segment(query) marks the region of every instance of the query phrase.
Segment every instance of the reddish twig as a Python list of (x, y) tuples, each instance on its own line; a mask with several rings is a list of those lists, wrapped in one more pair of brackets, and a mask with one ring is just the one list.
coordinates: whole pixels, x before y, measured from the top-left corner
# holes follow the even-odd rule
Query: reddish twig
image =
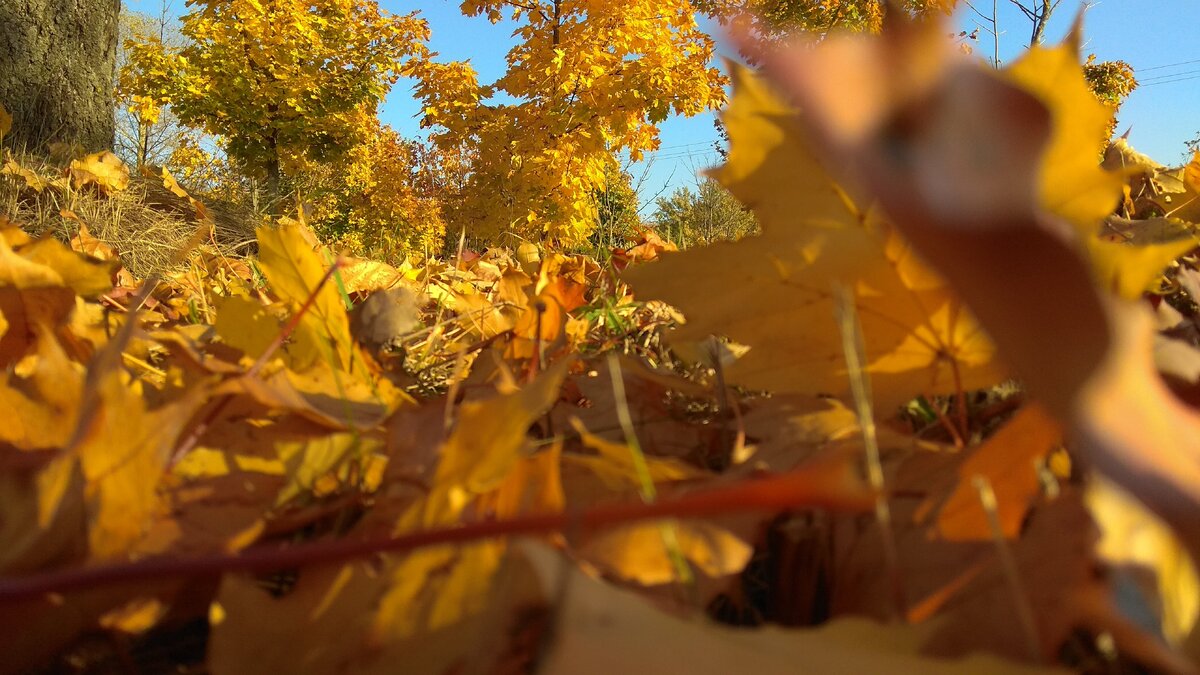
[(629, 502), (598, 505), (582, 512), (529, 516), (507, 520), (470, 523), (455, 527), (422, 531), (394, 537), (353, 540), (318, 541), (291, 546), (258, 546), (236, 554), (211, 554), (184, 558), (156, 557), (132, 562), (90, 566), (0, 580), (0, 602), (16, 602), (48, 594), (83, 590), (106, 585), (195, 576), (209, 576), (232, 572), (266, 572), (311, 565), (337, 563), (384, 553), (398, 553), (438, 544), (465, 543), (486, 539), (567, 531), (584, 532), (638, 521), (665, 518), (696, 518), (747, 512), (766, 512), (804, 507), (852, 511), (866, 511), (874, 505), (875, 495), (852, 479), (848, 464), (830, 462), (783, 474), (750, 480), (651, 503)]
[(317, 285), (309, 295), (296, 313), (290, 317), (288, 321), (265, 350), (246, 373), (246, 376), (254, 376), (261, 371), (274, 355), (282, 346), (295, 330), (304, 316), (311, 308), (322, 289), (337, 272), (343, 263), (338, 259), (331, 265)]

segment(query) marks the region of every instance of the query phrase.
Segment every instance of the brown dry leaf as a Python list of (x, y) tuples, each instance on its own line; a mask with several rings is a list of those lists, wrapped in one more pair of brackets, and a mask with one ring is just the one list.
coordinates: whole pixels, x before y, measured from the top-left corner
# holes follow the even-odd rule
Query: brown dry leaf
[(978, 476), (986, 478), (994, 491), (997, 502), (996, 516), (1004, 537), (1017, 538), (1030, 504), (1042, 491), (1037, 467), (1050, 452), (1062, 444), (1062, 428), (1041, 405), (1034, 403), (1024, 407), (998, 431), (980, 446), (972, 450), (958, 469), (959, 479), (957, 487), (942, 506), (936, 523), (941, 536), (950, 541), (991, 541), (993, 536), (974, 481)]
[(963, 673), (1060, 673), (1064, 671), (1006, 662), (991, 656), (976, 655), (956, 660), (940, 660), (919, 655), (926, 629), (903, 626), (886, 626), (859, 619), (841, 619), (814, 630), (786, 630), (772, 627), (753, 630), (735, 629), (666, 614), (634, 594), (590, 578), (570, 566), (564, 571), (557, 553), (528, 544), (521, 549), (532, 559), (548, 592), (565, 586), (556, 580), (564, 573), (569, 575), (557, 614), (559, 621), (554, 639), (537, 672), (553, 675), (596, 675), (623, 672), (685, 672), (699, 675), (749, 672), (765, 675), (805, 672), (858, 674), (880, 672), (904, 674)]
[(1174, 529), (1194, 560), (1200, 560), (1200, 524), (1194, 516), (1200, 506), (1200, 416), (1173, 395), (1155, 369), (1153, 317), (1146, 307), (1113, 303), (1107, 307), (1113, 342), (1107, 354), (1075, 396), (1071, 410), (1079, 445), (1093, 465), (1115, 483), (1138, 498)]
[(743, 414), (746, 442), (753, 451), (745, 460), (748, 467), (756, 469), (762, 468), (778, 472), (790, 470), (813, 457), (832, 442), (856, 439), (860, 433), (857, 415), (839, 401), (796, 395), (779, 395), (750, 404)]
[(1154, 200), (1168, 216), (1192, 223), (1200, 224), (1200, 151), (1186, 165), (1180, 169), (1163, 171), (1154, 176), (1159, 180), (1172, 179), (1178, 191), (1155, 196)]
[[(564, 454), (564, 462), (586, 468), (592, 472), (613, 491), (622, 492), (638, 487), (641, 483), (636, 470), (633, 451), (627, 444), (610, 441), (589, 433), (578, 420), (573, 420), (572, 424), (579, 435), (585, 447), (596, 452), (596, 455)], [(694, 480), (710, 477), (709, 473), (674, 458), (646, 457), (646, 466), (650, 477), (655, 483)]]
[(73, 186), (78, 189), (90, 184), (95, 184), (102, 192), (109, 193), (122, 191), (128, 187), (130, 175), (128, 167), (114, 154), (110, 151), (101, 151), (70, 162), (70, 172)]
[(84, 483), (77, 461), (60, 457), (37, 469), (23, 471), (8, 469), (0, 473), (0, 502), (3, 512), (0, 523), (0, 570), (7, 574), (37, 571), (50, 564), (77, 558), (86, 551), (82, 536), (86, 526), (86, 515), (82, 496)]
[(372, 605), (380, 590), (381, 581), (364, 563), (312, 568), (303, 570), (294, 588), (282, 598), (273, 598), (255, 579), (234, 575), (226, 575), (209, 612), (211, 631), (208, 650), (208, 667), (214, 675), (229, 675), (261, 673), (306, 673), (310, 675), (345, 672), (345, 666), (365, 648), (361, 636), (371, 615)]
[[(672, 373), (651, 369), (639, 360), (621, 356), (619, 363), (626, 394), (626, 402), (640, 446), (647, 455), (693, 459), (701, 466), (707, 466), (728, 454), (732, 446), (733, 422), (723, 420), (708, 424), (696, 424), (694, 417), (689, 417), (686, 402), (692, 400), (710, 401), (713, 395), (710, 389)], [(555, 428), (567, 428), (575, 417), (596, 437), (616, 443), (624, 442), (624, 434), (616, 420), (617, 403), (614, 399), (612, 380), (607, 358), (596, 362), (590, 362), (584, 373), (568, 378), (568, 386), (576, 386), (578, 394), (572, 401), (555, 407), (551, 414)]]
[(929, 271), (868, 203), (859, 203), (825, 172), (792, 119), (795, 113), (745, 68), (734, 67), (735, 98), (724, 118), (732, 140), (729, 161), (714, 176), (755, 212), (762, 226), (762, 235), (663, 256), (658, 262), (629, 270), (626, 276), (640, 298), (665, 300), (682, 311), (688, 321), (669, 338), (674, 342), (702, 340), (710, 334), (721, 334), (751, 349), (726, 370), (730, 380), (749, 387), (810, 394), (846, 394), (848, 390), (841, 338), (834, 319), (834, 282), (853, 288), (866, 343), (867, 368), (880, 410), (888, 410), (920, 393), (946, 393), (992, 385), (1002, 377), (989, 340), (940, 278)]
[[(206, 448), (198, 448), (189, 453), (186, 467), (182, 461), (165, 480), (163, 504), (136, 548), (137, 553), (143, 555), (168, 554), (181, 555), (239, 551), (254, 543), (266, 528), (266, 518), (286, 480), (282, 475), (266, 472), (267, 466), (246, 461), (246, 456), (234, 457), (230, 462), (225, 459), (227, 453)], [(207, 475), (198, 474), (200, 460), (208, 460)], [(183, 478), (184, 472), (192, 474)]]
[(398, 343), (407, 334), (412, 331), (420, 324), (421, 314), (416, 295), (407, 288), (401, 287), (377, 291), (370, 294), (353, 312), (351, 328), (354, 335), (361, 343), (376, 348)]
[(208, 666), (215, 675), (271, 673), (300, 673), (320, 675), (350, 672), (383, 675), (397, 672), (397, 668), (414, 675), (444, 675), (451, 672), (493, 672), (508, 652), (521, 653), (523, 645), (509, 643), (517, 640), (531, 611), (543, 606), (541, 584), (527, 564), (517, 559), (501, 566), (501, 582), (490, 587), (479, 601), (483, 609), (472, 617), (437, 630), (428, 630), (407, 638), (397, 637), (393, 626), (379, 620), (380, 599), (392, 583), (404, 583), (404, 579), (382, 574), (362, 562), (301, 570), (296, 586), (283, 597), (273, 597), (251, 578), (226, 576), (209, 612), (211, 631)]
[(171, 592), (170, 584), (137, 581), (111, 585), (96, 589), (60, 594), (47, 594), (34, 599), (0, 604), (0, 652), (4, 656), (0, 663), (0, 673), (24, 674), (46, 669), (48, 661), (64, 650), (84, 632), (97, 630), (98, 620), (107, 613), (138, 602), (143, 598)]

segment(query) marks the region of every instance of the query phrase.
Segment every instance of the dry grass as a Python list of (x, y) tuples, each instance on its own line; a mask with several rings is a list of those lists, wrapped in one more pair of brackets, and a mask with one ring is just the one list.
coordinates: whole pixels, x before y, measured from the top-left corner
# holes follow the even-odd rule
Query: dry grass
[[(133, 175), (126, 189), (106, 196), (89, 185), (77, 190), (62, 179), (64, 167), (26, 154), (14, 157), (18, 164), (48, 181), (58, 180), (58, 186), (35, 190), (20, 176), (0, 175), (0, 212), (33, 235), (49, 233), (66, 241), (80, 231), (80, 223), (85, 224), (92, 235), (115, 249), (129, 273), (139, 278), (172, 269), (182, 257), (182, 249), (196, 243), (194, 236), (200, 223), (191, 205), (165, 188), (160, 180)], [(215, 226), (211, 242), (226, 255), (243, 256), (254, 251), (254, 226), (261, 219), (250, 209), (231, 204), (206, 204)]]

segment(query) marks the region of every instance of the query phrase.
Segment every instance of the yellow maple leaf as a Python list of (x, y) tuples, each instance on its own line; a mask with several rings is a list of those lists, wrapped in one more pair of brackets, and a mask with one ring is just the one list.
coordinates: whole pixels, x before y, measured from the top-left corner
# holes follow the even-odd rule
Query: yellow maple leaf
[(441, 456), (434, 478), (434, 487), (425, 509), (425, 525), (436, 525), (454, 521), (468, 498), (496, 489), (515, 466), (527, 442), (526, 435), (531, 424), (557, 400), (561, 384), (573, 360), (564, 358), (520, 391), (477, 402), (465, 402), (459, 408), (457, 421), (454, 430), (441, 448)]
[(280, 329), (279, 323), (259, 301), (239, 296), (217, 297), (216, 317), (213, 327), (222, 341), (241, 351), (249, 358), (256, 359), (264, 353), (274, 340)]
[(1061, 44), (1052, 48), (1034, 46), (1001, 72), (1003, 77), (1039, 99), (1050, 112), (1051, 133), (1042, 160), (1039, 181), (1039, 199), (1042, 207), (1068, 221), (1086, 238), (1095, 234), (1103, 218), (1111, 214), (1121, 197), (1124, 175), (1104, 169), (1100, 163), (1114, 111), (1100, 102), (1088, 87), (1078, 56), (1078, 27)]
[(112, 289), (112, 276), (120, 266), (119, 260), (103, 260), (72, 250), (53, 238), (31, 239), (14, 226), (0, 230), (0, 286), (12, 286), (18, 289), (35, 289), (43, 287), (66, 287), (86, 298), (93, 298)]
[(937, 276), (924, 267), (874, 208), (860, 205), (823, 170), (792, 120), (794, 113), (748, 70), (734, 66), (735, 97), (725, 117), (731, 143), (729, 161), (714, 174), (732, 193), (755, 211), (764, 230), (760, 236), (664, 256), (656, 263), (631, 270), (626, 276), (641, 298), (663, 299), (681, 310), (688, 321), (671, 337), (671, 341), (698, 341), (710, 334), (722, 334), (751, 349), (728, 368), (730, 379), (750, 387), (815, 394), (846, 394), (848, 385), (834, 314), (833, 285), (839, 282), (853, 289), (865, 336), (868, 367), (879, 403), (884, 409), (922, 393), (943, 393), (991, 385), (1001, 377), (991, 345), (968, 312)]
[(1005, 78), (1042, 102), (1050, 114), (1050, 136), (1041, 160), (1038, 193), (1040, 207), (1072, 224), (1100, 286), (1120, 297), (1133, 298), (1153, 289), (1164, 268), (1196, 245), (1191, 236), (1167, 242), (1121, 244), (1100, 239), (1100, 226), (1120, 202), (1127, 177), (1131, 172), (1154, 170), (1151, 161), (1132, 150), (1124, 139), (1119, 139), (1106, 154), (1110, 159), (1101, 163), (1114, 110), (1099, 101), (1089, 88), (1079, 57), (1079, 25), (1063, 42), (1052, 48), (1034, 46), (1001, 72)]
[(93, 183), (105, 193), (118, 192), (127, 188), (129, 183), (129, 169), (117, 156), (110, 151), (102, 151), (71, 161), (70, 170), (73, 185), (77, 189)]
[[(342, 371), (353, 373), (362, 371), (362, 362), (352, 338), (346, 309), (334, 283), (327, 283), (316, 291), (330, 266), (318, 253), (320, 247), (312, 233), (299, 222), (287, 220), (274, 227), (264, 226), (257, 229), (260, 250), (258, 263), (272, 290), (280, 299), (298, 309), (315, 290), (316, 298), (294, 333), (298, 345), (311, 345), (304, 359), (308, 365), (323, 357)], [(301, 363), (294, 363), (294, 367), (301, 369)]]
[(96, 403), (92, 420), (82, 421), (88, 427), (76, 449), (85, 480), (84, 498), (89, 517), (88, 536), (90, 554), (97, 558), (111, 558), (125, 554), (145, 534), (160, 505), (159, 483), (171, 449), (179, 433), (205, 399), (200, 390), (192, 390), (179, 399), (153, 410), (149, 410), (137, 384), (125, 382), (117, 370), (104, 375), (94, 394)]

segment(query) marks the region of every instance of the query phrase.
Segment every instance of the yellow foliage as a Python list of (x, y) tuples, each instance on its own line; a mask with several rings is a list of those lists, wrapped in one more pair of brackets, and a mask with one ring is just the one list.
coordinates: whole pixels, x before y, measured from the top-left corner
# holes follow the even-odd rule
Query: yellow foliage
[(153, 118), (155, 106), (168, 105), (181, 122), (224, 139), (226, 151), (253, 177), (267, 180), (269, 188), (276, 189), (282, 174), (291, 174), (344, 153), (367, 139), (375, 108), (404, 69), (403, 60), (423, 53), (428, 26), (414, 15), (393, 16), (381, 11), (372, 0), (197, 0), (182, 20), (181, 32), (188, 42), (178, 51), (153, 38), (129, 45), (129, 61), (121, 76), (122, 90), (145, 118)]
[(461, 6), (467, 15), (485, 15), (495, 23), (510, 8), (519, 42), (508, 54), (506, 74), (490, 85), (482, 84), (470, 64), (423, 61), (416, 65), (417, 93), (424, 103), (423, 125), (439, 128), (433, 138), (440, 148), (470, 157), (470, 172), (462, 193), (453, 198), (447, 217), (451, 232), (464, 227), (470, 235), (492, 240), (509, 231), (530, 239), (573, 244), (585, 240), (596, 224), (598, 213), (593, 194), (604, 188), (606, 172), (616, 173), (615, 153), (625, 151), (635, 160), (659, 146), (657, 126), (672, 113), (691, 116), (724, 103), (723, 77), (708, 65), (713, 53), (713, 41), (698, 28), (693, 7), (686, 0), (586, 3), (537, 2), (515, 5), (495, 0), (470, 0)]
[(339, 162), (316, 167), (301, 178), (299, 189), (304, 198), (314, 205), (313, 223), (316, 230), (324, 237), (367, 257), (384, 260), (393, 260), (414, 254), (422, 258), (440, 252), (445, 234), (445, 226), (442, 219), (438, 175), (440, 158), (419, 144), (403, 140), (391, 127), (378, 126), (367, 142), (354, 148)]

